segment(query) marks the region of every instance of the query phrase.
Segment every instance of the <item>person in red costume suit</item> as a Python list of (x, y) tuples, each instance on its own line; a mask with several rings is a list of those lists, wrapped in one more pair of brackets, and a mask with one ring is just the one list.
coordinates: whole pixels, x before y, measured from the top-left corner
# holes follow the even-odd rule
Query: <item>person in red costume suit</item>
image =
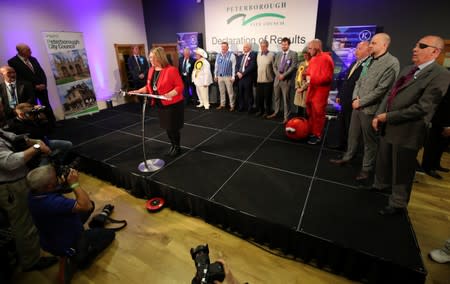
[(328, 53), (322, 51), (322, 43), (319, 39), (315, 39), (308, 43), (308, 52), (311, 57), (306, 74), (306, 78), (308, 86), (306, 106), (308, 118), (310, 126), (310, 134), (308, 142), (310, 144), (318, 144), (321, 140), (322, 132), (325, 122), (325, 110), (327, 105), (328, 97), (332, 82), (334, 69), (334, 64), (331, 57)]
[(171, 143), (171, 147), (166, 155), (174, 157), (181, 153), (180, 142), (180, 130), (184, 124), (183, 83), (177, 68), (169, 64), (165, 51), (162, 47), (156, 47), (151, 50), (149, 54), (149, 60), (152, 66), (149, 70), (147, 82), (147, 85), (137, 90), (128, 93), (146, 93), (165, 96), (170, 100), (154, 99), (151, 100), (151, 105), (157, 105), (160, 122), (160, 127), (166, 130), (169, 139)]

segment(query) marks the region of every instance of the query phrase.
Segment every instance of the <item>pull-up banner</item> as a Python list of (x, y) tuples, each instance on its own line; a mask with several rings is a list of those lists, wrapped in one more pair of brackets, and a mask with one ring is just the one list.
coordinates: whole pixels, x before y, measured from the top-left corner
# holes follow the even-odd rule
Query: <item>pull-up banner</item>
[(295, 51), (301, 51), (310, 40), (314, 39), (315, 33), (318, 4), (318, 0), (286, 0), (282, 1), (256, 0), (204, 0), (205, 18), (205, 26), (206, 50), (220, 52), (221, 42), (225, 41), (229, 43), (230, 50), (235, 51), (241, 51), (244, 42), (249, 42), (257, 46), (262, 39), (266, 39), (269, 43), (270, 50), (279, 50), (279, 46), (283, 37), (288, 37), (291, 41), (291, 49)]
[(43, 32), (43, 36), (46, 44), (52, 70), (56, 83), (59, 97), (64, 109), (65, 118), (76, 117), (99, 111), (91, 78), (87, 56), (82, 33), (78, 32)]

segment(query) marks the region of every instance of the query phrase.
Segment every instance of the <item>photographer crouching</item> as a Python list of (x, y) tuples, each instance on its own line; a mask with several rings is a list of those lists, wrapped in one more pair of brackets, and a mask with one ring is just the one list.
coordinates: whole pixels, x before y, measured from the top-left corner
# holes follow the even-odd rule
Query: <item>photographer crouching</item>
[(44, 113), (45, 107), (38, 105), (34, 106), (28, 103), (20, 103), (14, 109), (16, 116), (13, 120), (8, 121), (8, 125), (3, 129), (18, 134), (26, 134), (29, 138), (41, 140), (52, 150), (52, 155), (49, 157), (41, 157), (39, 165), (44, 165), (49, 163), (49, 159), (59, 164), (64, 164), (68, 152), (72, 147), (72, 142), (64, 140), (47, 139), (52, 129)]
[[(36, 168), (27, 174), (27, 181), (31, 191), (29, 202), (30, 211), (35, 224), (39, 231), (41, 245), (43, 249), (57, 256), (61, 256), (60, 263), (60, 273), (59, 278), (62, 283), (69, 283), (74, 271), (78, 268), (82, 269), (87, 268), (100, 253), (109, 246), (115, 237), (115, 233), (112, 229), (96, 228), (85, 230), (83, 225), (94, 210), (94, 204), (90, 199), (87, 193), (82, 189), (78, 180), (78, 172), (72, 168), (66, 176), (57, 177), (56, 172), (54, 167), (50, 165), (44, 165)], [(58, 191), (58, 184), (67, 183), (73, 191), (76, 199), (67, 198)]]

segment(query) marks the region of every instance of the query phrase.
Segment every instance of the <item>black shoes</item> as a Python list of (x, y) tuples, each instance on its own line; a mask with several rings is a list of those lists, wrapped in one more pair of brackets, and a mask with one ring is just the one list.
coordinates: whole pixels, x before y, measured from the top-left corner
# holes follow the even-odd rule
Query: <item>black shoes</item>
[(359, 174), (357, 175), (355, 179), (358, 181), (367, 180), (369, 177), (369, 172), (367, 171), (361, 170)]
[(445, 168), (440, 166), (436, 169), (437, 171), (446, 172), (444, 173), (450, 172), (450, 169), (449, 168)]
[(425, 174), (426, 174), (432, 177), (440, 180), (441, 178), (442, 180), (442, 176), (435, 171), (437, 170), (424, 170)]
[(378, 212), (380, 215), (385, 216), (391, 216), (399, 214), (401, 214), (404, 210), (403, 208), (388, 206), (386, 206)]
[(333, 164), (341, 166), (342, 165), (344, 165), (350, 162), (348, 160), (338, 159), (330, 159), (329, 162)]
[(40, 257), (40, 258), (37, 263), (36, 263), (31, 267), (27, 269), (24, 269), (24, 272), (28, 272), (36, 270), (42, 270), (47, 268), (53, 265), (58, 262), (58, 259), (55, 257)]
[(167, 151), (166, 156), (173, 157), (174, 157), (178, 156), (181, 152), (181, 147), (176, 145), (172, 145), (168, 152)]

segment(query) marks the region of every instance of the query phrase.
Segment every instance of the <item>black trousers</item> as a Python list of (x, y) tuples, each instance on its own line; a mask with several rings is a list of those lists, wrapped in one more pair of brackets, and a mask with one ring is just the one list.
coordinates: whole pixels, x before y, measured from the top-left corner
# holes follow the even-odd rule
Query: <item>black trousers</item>
[(167, 135), (173, 147), (174, 146), (180, 146), (180, 131), (179, 129), (173, 130), (175, 129), (169, 129), (171, 130), (166, 130)]
[(257, 83), (256, 92), (256, 105), (257, 111), (263, 113), (267, 114), (271, 114), (272, 112), (272, 106), (273, 86), (273, 82), (270, 82), (266, 83)]
[(442, 128), (437, 126), (438, 127), (432, 127), (429, 132), (426, 142), (425, 141), (422, 163), (422, 168), (425, 170), (435, 170), (439, 168), (442, 155), (448, 145), (449, 141), (448, 137), (442, 137)]
[(244, 110), (250, 111), (252, 110), (254, 102), (253, 91), (253, 81), (249, 78), (248, 78), (244, 80), (240, 80), (238, 83), (238, 90), (239, 88), (238, 95), (238, 110), (241, 111), (246, 111)]

